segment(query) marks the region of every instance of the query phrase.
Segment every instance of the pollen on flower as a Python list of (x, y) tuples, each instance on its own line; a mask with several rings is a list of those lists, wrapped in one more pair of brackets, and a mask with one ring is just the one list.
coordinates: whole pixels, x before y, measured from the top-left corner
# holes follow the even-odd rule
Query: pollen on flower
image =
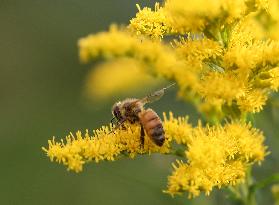
[[(181, 38), (178, 42), (177, 40), (174, 41), (175, 49), (179, 56), (189, 61), (200, 61), (200, 63), (206, 59), (210, 58), (215, 59), (219, 56), (221, 56), (223, 50), (221, 45), (217, 42), (206, 38), (198, 39)], [(188, 34), (189, 36), (192, 34)]]
[(267, 94), (264, 90), (258, 89), (255, 89), (248, 91), (241, 97), (237, 99), (237, 104), (240, 110), (244, 112), (250, 112), (255, 113), (261, 111), (266, 103), (267, 99), (268, 99)]
[(198, 196), (202, 191), (208, 196), (214, 187), (222, 188), (221, 187), (230, 185), (234, 186), (244, 181), (246, 169), (254, 163), (263, 161), (266, 154), (267, 147), (263, 145), (264, 139), (263, 133), (253, 127), (249, 124), (234, 122), (228, 123), (223, 126), (219, 125), (211, 126), (203, 126), (200, 121), (196, 127), (188, 123), (188, 117), (175, 117), (171, 111), (168, 116), (164, 112), (163, 128), (164, 126), (166, 140), (163, 146), (159, 147), (153, 143), (150, 137), (146, 136), (144, 146), (141, 146), (140, 137), (140, 127), (136, 124), (125, 124), (125, 129), (120, 128), (110, 133), (111, 127), (104, 126), (97, 130), (95, 130), (91, 136), (87, 129), (84, 135), (79, 130), (75, 135), (71, 134), (61, 141), (49, 140), (49, 144), (48, 148), (43, 148), (50, 160), (64, 164), (68, 169), (77, 172), (82, 171), (84, 164), (92, 161), (99, 162), (104, 160), (113, 161), (122, 156), (129, 156), (131, 159), (140, 154), (148, 154), (155, 153), (168, 154), (173, 152), (173, 143), (184, 145), (186, 149), (184, 154), (188, 162), (177, 161), (177, 164), (173, 164), (174, 170), (172, 174), (168, 179), (168, 187), (165, 192), (173, 196), (184, 192), (188, 192), (190, 198)]
[(271, 76), (270, 82), (271, 80), (271, 89), (275, 91), (278, 91), (279, 87), (279, 67), (275, 67), (277, 68), (272, 68), (269, 72)]
[(128, 55), (133, 52), (134, 47), (136, 47), (139, 41), (131, 36), (125, 29), (119, 29), (116, 25), (112, 25), (108, 32), (101, 32), (97, 34), (88, 36), (80, 39), (78, 43), (79, 49), (80, 60), (85, 63), (94, 58), (103, 57), (109, 59), (115, 57)]
[(210, 100), (220, 99), (226, 102), (230, 105), (234, 99), (238, 99), (240, 97), (244, 95), (245, 87), (244, 83), (240, 81), (239, 80), (234, 74), (228, 72), (224, 73), (214, 72), (209, 72), (208, 74), (203, 77), (198, 90), (198, 93), (206, 99), (206, 101), (212, 101)]
[(179, 194), (186, 191), (188, 192), (190, 198), (198, 196), (203, 190), (207, 196), (214, 187), (219, 187), (239, 184), (245, 180), (245, 174), (246, 170), (251, 163), (257, 162), (261, 162), (266, 154), (266, 148), (263, 144), (263, 136), (261, 132), (247, 124), (236, 123), (228, 123), (224, 126), (202, 127), (200, 124), (192, 130), (191, 140), (187, 145), (188, 149), (186, 152), (187, 162), (177, 162), (177, 165), (174, 165), (174, 170), (172, 174), (168, 179), (168, 188), (166, 192), (172, 195)]
[(209, 4), (204, 0), (192, 1), (188, 1), (185, 5), (185, 1), (181, 0), (167, 0), (165, 3), (165, 10), (167, 17), (168, 23), (176, 30), (180, 33), (186, 33), (190, 31), (199, 31), (205, 28), (208, 20), (212, 19), (218, 15), (221, 7), (220, 1), (214, 1)]
[(138, 10), (139, 10), (135, 18), (130, 19), (130, 25), (127, 27), (130, 29), (138, 35), (145, 35), (150, 37), (153, 39), (163, 38), (164, 35), (172, 33), (172, 29), (167, 25), (166, 17), (164, 11), (162, 7), (160, 7), (159, 3), (155, 3), (155, 11), (152, 11), (151, 8), (145, 7), (142, 10), (138, 4), (137, 3)]
[[(97, 130), (93, 131), (93, 135), (90, 135), (88, 129), (83, 135), (79, 130), (74, 136), (72, 133), (66, 137), (66, 141), (60, 140), (62, 141), (49, 140), (49, 144), (48, 148), (42, 148), (47, 154), (51, 161), (55, 161), (63, 164), (67, 166), (69, 170), (73, 170), (77, 172), (82, 171), (83, 164), (92, 161), (98, 162), (103, 160), (114, 161), (118, 157), (125, 154), (132, 158), (133, 158), (138, 154), (143, 154), (160, 153), (165, 154), (170, 152), (170, 142), (172, 138), (179, 139), (184, 143), (187, 136), (187, 131), (182, 130), (188, 127), (190, 130), (190, 126), (185, 118), (174, 119), (170, 113), (170, 119), (165, 119), (164, 123), (165, 127), (166, 139), (164, 145), (160, 147), (154, 144), (149, 136), (145, 136), (145, 143), (143, 147), (141, 146), (140, 137), (140, 126), (135, 124), (125, 124), (126, 129), (118, 129), (111, 132), (109, 127), (105, 126)], [(184, 134), (184, 136), (179, 136), (180, 134)]]
[(183, 144), (187, 145), (189, 143), (192, 130), (192, 128), (191, 124), (188, 123), (188, 117), (180, 117), (176, 118), (174, 117), (172, 112), (169, 113), (169, 119), (166, 114), (167, 113), (163, 113), (164, 119), (164, 128), (166, 131), (166, 135), (167, 135), (169, 139), (176, 140), (174, 141), (178, 144)]
[(187, 3), (182, 0), (167, 0), (165, 4), (165, 10), (169, 24), (175, 29), (181, 33), (184, 33), (190, 31), (200, 31), (205, 30), (211, 27), (216, 27), (216, 18), (222, 24), (232, 24), (246, 15), (255, 10), (259, 10), (263, 8), (267, 8), (267, 4), (262, 1), (254, 1), (232, 0), (219, 0), (209, 3), (205, 0), (187, 1)]
[(80, 39), (79, 42), (80, 57), (81, 61), (86, 62), (93, 59), (98, 58), (112, 59), (116, 58), (120, 58), (124, 57), (133, 58), (143, 65), (141, 66), (144, 67), (143, 71), (155, 74), (159, 73), (163, 75), (168, 78), (172, 76), (172, 72), (171, 71), (173, 67), (176, 67), (178, 59), (171, 50), (170, 47), (159, 42), (155, 41), (145, 38), (136, 38), (126, 30), (120, 29), (112, 25), (108, 32), (103, 32)]

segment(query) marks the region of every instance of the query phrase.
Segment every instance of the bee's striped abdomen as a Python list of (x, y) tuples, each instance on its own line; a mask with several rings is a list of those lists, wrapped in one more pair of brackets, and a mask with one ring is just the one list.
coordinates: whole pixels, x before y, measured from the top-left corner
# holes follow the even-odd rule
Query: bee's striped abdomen
[(139, 116), (141, 124), (142, 124), (147, 134), (157, 146), (162, 146), (165, 140), (165, 138), (164, 134), (165, 134), (163, 127), (162, 122), (158, 115), (152, 109), (148, 109), (141, 112)]

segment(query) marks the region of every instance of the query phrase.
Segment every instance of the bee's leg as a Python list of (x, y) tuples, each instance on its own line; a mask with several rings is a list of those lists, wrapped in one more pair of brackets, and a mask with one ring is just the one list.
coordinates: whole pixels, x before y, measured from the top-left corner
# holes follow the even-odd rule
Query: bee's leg
[(113, 131), (115, 130), (123, 126), (124, 126), (125, 130), (126, 129), (124, 125), (124, 123), (126, 120), (126, 118), (123, 118), (122, 120), (117, 123), (118, 124), (114, 126), (116, 127), (113, 127), (113, 128), (109, 133), (115, 132)]
[(110, 122), (111, 122), (112, 125), (116, 124), (114, 122), (116, 121), (113, 121), (117, 118), (113, 117)]
[(141, 126), (141, 134), (140, 139), (141, 143), (141, 147), (144, 148), (144, 138), (145, 134), (144, 129), (142, 124), (140, 124)]

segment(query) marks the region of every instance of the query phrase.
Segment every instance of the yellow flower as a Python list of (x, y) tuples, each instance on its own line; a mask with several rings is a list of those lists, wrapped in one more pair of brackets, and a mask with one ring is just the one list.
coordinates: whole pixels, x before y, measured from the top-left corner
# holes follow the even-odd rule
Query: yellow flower
[(190, 31), (200, 31), (204, 29), (208, 22), (207, 21), (213, 19), (218, 16), (221, 6), (220, 1), (213, 1), (209, 3), (204, 0), (189, 1), (181, 0), (167, 0), (165, 3), (165, 10), (167, 17), (168, 23), (176, 30), (180, 33), (186, 33)]
[(253, 25), (251, 25), (247, 16), (247, 19), (244, 19), (238, 23), (232, 31), (227, 51), (224, 55), (224, 64), (226, 68), (233, 69), (237, 68), (240, 69), (240, 72), (247, 72), (244, 74), (250, 74), (253, 70), (270, 65), (274, 65), (278, 64), (279, 48), (279, 42), (276, 41), (257, 39)]
[(219, 99), (220, 99), (229, 104), (230, 105), (234, 99), (236, 99), (244, 95), (245, 87), (244, 83), (239, 80), (233, 73), (228, 72), (224, 73), (214, 72), (209, 72), (208, 74), (203, 77), (198, 90), (198, 93), (208, 101)]
[(146, 71), (153, 74), (160, 74), (168, 78), (173, 75), (171, 70), (177, 65), (177, 59), (175, 55), (169, 47), (159, 42), (155, 42), (148, 39), (141, 39), (133, 37), (127, 30), (121, 30), (114, 26), (112, 26), (108, 32), (102, 32), (98, 34), (88, 36), (79, 40), (80, 58), (83, 62), (88, 62), (89, 60), (102, 57), (107, 59), (118, 58), (126, 57), (133, 58), (143, 65)]
[[(209, 5), (204, 0), (190, 1), (186, 5), (184, 0), (167, 0), (162, 8), (156, 3), (154, 12), (149, 8), (139, 9), (138, 13), (127, 28), (119, 28), (112, 26), (108, 32), (103, 32), (83, 38), (79, 42), (81, 60), (85, 62), (101, 57), (106, 59), (123, 58), (132, 58), (138, 65), (138, 71), (144, 76), (150, 75), (163, 77), (177, 82), (179, 96), (194, 103), (200, 111), (206, 111), (205, 116), (215, 115), (220, 119), (226, 115), (223, 106), (239, 105), (237, 112), (259, 112), (265, 103), (268, 91), (277, 91), (279, 86), (277, 66), (279, 62), (279, 42), (265, 39), (255, 20), (258, 13), (253, 11), (261, 11), (268, 8), (267, 2), (262, 0), (254, 1), (232, 0), (228, 1), (218, 0)], [(165, 44), (161, 41), (154, 41), (144, 37), (159, 38), (168, 33), (167, 28), (173, 29), (176, 25), (179, 33), (179, 20), (183, 23), (182, 34), (187, 34), (187, 38), (180, 35), (169, 43)], [(193, 33), (186, 32), (187, 29), (193, 31), (197, 30), (204, 31), (204, 39), (192, 39), (188, 37)], [(97, 71), (103, 70), (108, 79), (113, 79), (115, 72), (110, 72), (106, 65)], [(264, 93), (261, 98), (254, 100), (252, 96), (258, 95)], [(102, 85), (103, 79), (99, 79), (97, 84)], [(139, 35), (132, 35), (135, 31)], [(97, 82), (95, 78), (90, 82)], [(173, 19), (175, 24), (170, 24)], [(123, 68), (127, 67), (123, 62)], [(207, 6), (200, 6), (202, 3)], [(94, 74), (90, 76), (99, 76)]]
[(165, 113), (163, 114), (164, 118), (164, 128), (169, 139), (173, 139), (178, 144), (182, 144), (187, 145), (189, 142), (192, 130), (192, 128), (191, 124), (188, 123), (188, 117), (180, 117), (176, 118), (174, 117), (172, 112), (169, 113), (169, 117), (168, 119)]
[(152, 11), (151, 8), (145, 7), (142, 10), (138, 4), (137, 3), (138, 12), (136, 15), (136, 17), (130, 20), (130, 25), (127, 27), (130, 29), (138, 35), (145, 35), (150, 37), (153, 39), (163, 38), (163, 36), (172, 32), (172, 29), (166, 24), (167, 20), (164, 12), (162, 7), (160, 7), (159, 3), (155, 3), (155, 11)]
[(250, 0), (252, 1), (236, 0), (219, 0), (211, 1), (210, 4), (205, 0), (188, 1), (182, 0), (167, 0), (165, 4), (165, 10), (168, 22), (173, 28), (181, 33), (186, 33), (189, 31), (200, 31), (209, 29), (210, 30), (216, 26), (229, 25), (234, 23), (246, 15), (253, 11), (257, 11), (263, 9), (267, 9), (268, 5), (267, 1), (260, 0), (258, 1)]
[(128, 55), (133, 52), (134, 48), (138, 43), (140, 41), (132, 37), (127, 31), (119, 29), (116, 25), (112, 25), (108, 32), (101, 32), (97, 34), (88, 36), (80, 39), (78, 43), (79, 49), (79, 53), (81, 61), (85, 63), (92, 59), (97, 58), (103, 57), (109, 59), (115, 57)]
[(255, 44), (255, 39), (253, 31), (253, 27), (248, 23), (251, 23), (247, 20), (248, 18), (247, 19), (243, 19), (239, 22), (236, 25), (232, 30), (231, 33), (230, 39), (228, 44), (228, 48), (224, 55), (223, 60), (224, 58), (224, 64), (225, 68), (230, 69), (241, 69), (241, 72), (246, 72), (245, 74), (249, 73), (257, 64), (257, 62), (260, 56), (258, 55), (257, 50), (260, 45), (261, 47), (261, 42), (258, 41), (257, 40)]
[(261, 162), (266, 154), (266, 148), (263, 144), (264, 137), (260, 131), (251, 127), (252, 126), (239, 123), (229, 123), (222, 127), (220, 125), (211, 127), (202, 127), (201, 124), (192, 130), (191, 141), (187, 144), (188, 150), (186, 150), (187, 163), (181, 162), (178, 161), (178, 166), (174, 165), (174, 171), (168, 180), (168, 188), (166, 192), (172, 195), (178, 194), (186, 191), (189, 193), (189, 197), (194, 197), (199, 195), (201, 191), (204, 191), (208, 196), (214, 187), (222, 188), (222, 186), (235, 185), (244, 181), (245, 179), (245, 171), (250, 164), (254, 162)]
[[(215, 59), (218, 57), (222, 55), (222, 50), (223, 52), (222, 46), (217, 42), (206, 38), (198, 39), (197, 40), (188, 38), (186, 39), (181, 37), (180, 41), (175, 40), (174, 42), (175, 48), (176, 51), (179, 56), (189, 62), (197, 61), (198, 63), (202, 64), (203, 61), (210, 58)], [(191, 32), (187, 35), (191, 36)], [(202, 37), (204, 35), (200, 34), (198, 34)]]
[(164, 113), (164, 127), (166, 140), (163, 146), (159, 147), (154, 144), (148, 136), (145, 136), (145, 144), (141, 147), (140, 138), (140, 126), (133, 124), (125, 124), (125, 129), (118, 129), (110, 133), (110, 128), (105, 126), (98, 130), (93, 131), (93, 135), (90, 137), (88, 129), (84, 135), (79, 131), (75, 135), (71, 134), (67, 136), (65, 143), (63, 140), (56, 142), (55, 139), (49, 141), (49, 147), (43, 149), (51, 161), (62, 163), (70, 169), (78, 172), (82, 171), (83, 165), (91, 161), (99, 162), (105, 160), (112, 161), (124, 155), (134, 158), (137, 154), (146, 154), (157, 153), (166, 154), (172, 152), (171, 142), (174, 141), (179, 144), (183, 144), (187, 146), (185, 153), (188, 163), (179, 162), (173, 173), (169, 178), (169, 183), (167, 193), (174, 195), (185, 191), (189, 192), (189, 196), (198, 196), (202, 190), (208, 195), (214, 187), (218, 187), (238, 184), (244, 180), (246, 168), (254, 162), (261, 162), (264, 158), (266, 154), (266, 148), (263, 144), (264, 138), (261, 132), (247, 124), (236, 123), (229, 123), (223, 126), (218, 125), (212, 127), (208, 126), (204, 127), (200, 123), (194, 128), (187, 122), (188, 118), (174, 118), (171, 112), (168, 119)]
[(226, 22), (230, 24), (231, 23), (232, 23), (237, 19), (239, 19), (245, 15), (247, 10), (246, 2), (243, 0), (224, 0), (223, 3), (223, 8), (227, 13), (227, 17)]
[(126, 154), (133, 159), (137, 154), (142, 154), (146, 153), (149, 154), (154, 152), (163, 153), (169, 153), (169, 142), (167, 138), (162, 147), (159, 147), (154, 144), (149, 137), (145, 136), (145, 143), (143, 147), (141, 147), (140, 138), (140, 126), (136, 125), (129, 124), (125, 124), (126, 129), (118, 129), (111, 133), (109, 127), (105, 126), (98, 130), (93, 131), (93, 135), (91, 137), (87, 129), (84, 135), (79, 131), (77, 132), (75, 137), (72, 133), (66, 137), (66, 144), (63, 140), (56, 142), (54, 138), (48, 142), (49, 146), (48, 148), (43, 148), (47, 155), (51, 160), (68, 166), (68, 170), (73, 170), (76, 172), (82, 171), (83, 164), (93, 160), (97, 162), (104, 160), (113, 161), (121, 154)]
[(206, 167), (208, 169), (202, 169), (201, 167), (177, 161), (178, 167), (173, 164), (174, 170), (171, 176), (168, 177), (168, 189), (164, 192), (173, 196), (177, 194), (181, 194), (184, 192), (188, 192), (188, 198), (196, 197), (200, 195), (201, 191), (204, 191), (206, 195), (209, 195), (213, 188), (213, 187), (217, 186), (219, 189), (223, 184), (224, 186), (231, 185), (235, 185), (242, 182), (245, 176), (245, 172), (246, 168), (242, 162), (238, 161), (234, 161), (228, 162), (223, 165)]
[[(131, 58), (120, 58), (115, 60), (104, 63), (99, 65), (95, 68), (90, 71), (87, 77), (85, 84), (86, 88), (85, 92), (86, 96), (95, 101), (98, 100), (103, 100), (110, 97), (115, 96), (131, 96), (134, 92), (138, 93), (142, 92), (144, 86), (149, 87), (153, 87), (162, 81), (162, 79), (156, 78), (141, 71), (144, 69), (142, 64), (136, 60)], [(141, 85), (143, 81), (145, 85)]]
[(274, 67), (276, 68), (272, 68), (269, 72), (271, 76), (270, 83), (271, 81), (271, 89), (275, 91), (278, 91), (279, 87), (279, 67)]
[(264, 105), (265, 105), (268, 98), (266, 92), (260, 89), (254, 89), (247, 91), (244, 96), (243, 96), (238, 99), (237, 100), (237, 104), (240, 110), (244, 112), (250, 112), (254, 113), (258, 112), (262, 110)]
[(83, 164), (93, 160), (97, 162), (104, 160), (114, 161), (119, 155), (127, 155), (133, 159), (138, 154), (150, 154), (155, 152), (158, 153), (165, 154), (170, 152), (170, 143), (173, 139), (178, 143), (188, 144), (190, 133), (192, 129), (191, 125), (187, 122), (189, 117), (184, 117), (174, 118), (172, 113), (170, 111), (169, 120), (164, 113), (164, 120), (163, 125), (164, 127), (166, 140), (163, 146), (159, 147), (151, 141), (150, 137), (146, 136), (144, 146), (141, 146), (140, 139), (140, 126), (137, 124), (133, 124), (125, 123), (125, 129), (118, 129), (113, 132), (110, 132), (111, 128), (104, 126), (97, 130), (93, 131), (93, 135), (90, 135), (87, 129), (85, 135), (78, 131), (74, 136), (71, 132), (66, 138), (66, 142), (53, 139), (48, 141), (49, 147), (43, 149), (47, 154), (51, 161), (55, 161), (59, 163), (62, 163), (68, 167), (68, 170), (73, 170), (77, 172), (82, 171)]

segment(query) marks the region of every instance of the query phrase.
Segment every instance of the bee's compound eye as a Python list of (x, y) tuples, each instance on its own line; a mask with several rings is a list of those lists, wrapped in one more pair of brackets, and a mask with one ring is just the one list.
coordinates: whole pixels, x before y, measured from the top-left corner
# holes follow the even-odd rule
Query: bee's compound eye
[(117, 106), (115, 106), (113, 110), (113, 115), (116, 117), (118, 113), (119, 107)]
[(114, 106), (112, 111), (114, 116), (119, 120), (121, 119), (121, 115), (119, 106), (117, 105)]

